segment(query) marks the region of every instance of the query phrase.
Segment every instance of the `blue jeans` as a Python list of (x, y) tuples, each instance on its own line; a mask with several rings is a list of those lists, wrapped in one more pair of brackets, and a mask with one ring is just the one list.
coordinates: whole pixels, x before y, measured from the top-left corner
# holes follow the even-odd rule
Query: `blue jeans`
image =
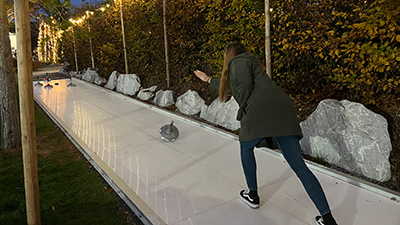
[[(317, 208), (321, 215), (324, 215), (331, 212), (325, 195), (319, 182), (312, 172), (308, 168), (305, 163), (302, 156), (299, 141), (299, 137), (295, 135), (290, 136), (274, 137), (285, 159), (301, 181), (307, 193)], [(243, 169), (248, 187), (252, 191), (257, 191), (256, 161), (254, 154), (254, 148), (262, 139), (255, 139), (255, 140), (240, 142), (241, 152), (241, 158)]]

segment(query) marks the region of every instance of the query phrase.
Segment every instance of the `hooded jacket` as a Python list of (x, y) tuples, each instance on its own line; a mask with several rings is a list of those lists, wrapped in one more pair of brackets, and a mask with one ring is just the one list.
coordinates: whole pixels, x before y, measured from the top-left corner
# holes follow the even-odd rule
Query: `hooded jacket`
[[(261, 138), (296, 135), (302, 137), (301, 129), (299, 125), (299, 121), (297, 117), (298, 111), (295, 106), (293, 100), (278, 86), (271, 80), (262, 67), (259, 60), (252, 54), (244, 53), (232, 58), (229, 62), (228, 67), (228, 71), (230, 82), (230, 90), (232, 95), (239, 105), (237, 115), (237, 119), (242, 124), (239, 133), (239, 141), (248, 141)], [(211, 89), (219, 90), (220, 79), (211, 79), (210, 84)]]

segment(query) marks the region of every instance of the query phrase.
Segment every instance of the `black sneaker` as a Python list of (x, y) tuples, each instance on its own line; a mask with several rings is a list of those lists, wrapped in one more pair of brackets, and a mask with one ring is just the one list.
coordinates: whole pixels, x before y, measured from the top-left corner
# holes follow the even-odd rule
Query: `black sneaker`
[(253, 198), (248, 195), (249, 193), (249, 191), (241, 190), (240, 193), (240, 198), (247, 204), (252, 208), (258, 208), (260, 203), (260, 199), (257, 195), (257, 197), (253, 197)]
[(316, 216), (315, 221), (316, 219), (316, 224), (319, 225), (325, 225), (325, 222), (324, 222), (322, 217), (320, 216)]

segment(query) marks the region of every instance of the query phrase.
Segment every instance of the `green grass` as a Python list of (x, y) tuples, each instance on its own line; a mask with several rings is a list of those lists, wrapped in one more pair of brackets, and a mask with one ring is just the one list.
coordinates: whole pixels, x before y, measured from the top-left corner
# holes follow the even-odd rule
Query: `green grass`
[[(127, 224), (127, 217), (119, 207), (119, 202), (117, 198), (110, 194), (106, 188), (104, 182), (97, 173), (93, 172), (89, 165), (71, 144), (67, 138), (58, 130), (52, 122), (42, 111), (35, 109), (36, 119), (38, 159), (38, 168), (40, 199), (41, 224), (104, 224), (108, 225), (117, 224)], [(20, 149), (5, 153), (1, 151), (0, 156), (0, 225), (12, 225), (27, 224), (26, 216), (22, 156)]]

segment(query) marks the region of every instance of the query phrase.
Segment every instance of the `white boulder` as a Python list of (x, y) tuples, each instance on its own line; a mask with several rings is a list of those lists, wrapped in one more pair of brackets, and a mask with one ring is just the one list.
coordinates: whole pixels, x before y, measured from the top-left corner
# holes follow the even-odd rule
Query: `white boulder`
[(116, 90), (121, 93), (128, 95), (133, 95), (140, 89), (141, 83), (141, 82), (138, 76), (134, 74), (120, 74), (117, 80), (117, 83)]
[(316, 110), (304, 121), (300, 124), (304, 136), (300, 142), (303, 153), (315, 157), (321, 158), (327, 162), (352, 172), (363, 175), (369, 178), (379, 181), (385, 181), (391, 178), (391, 171), (389, 158), (392, 148), (388, 131), (388, 123), (384, 117), (369, 110), (359, 103), (351, 102), (347, 100), (340, 101), (329, 99), (321, 101)]
[(116, 72), (118, 71), (113, 71), (111, 74), (107, 83), (104, 87), (112, 90), (117, 86), (117, 81), (120, 74), (121, 73)]
[(198, 113), (201, 111), (202, 107), (205, 103), (205, 101), (200, 97), (196, 91), (194, 91), (188, 90), (187, 92), (177, 98), (177, 101), (175, 105), (178, 109), (181, 112), (188, 115), (193, 115)]
[(108, 82), (98, 74), (98, 69), (96, 68), (87, 68), (83, 71), (82, 78), (82, 79), (88, 82), (93, 83), (98, 85)]
[(240, 127), (240, 121), (236, 120), (236, 117), (239, 106), (238, 104), (232, 96), (231, 99), (225, 103), (221, 103), (219, 99), (218, 98), (213, 101), (210, 105), (210, 106), (203, 105), (202, 108), (201, 112), (200, 117), (210, 122), (221, 126), (233, 131), (238, 130)]
[(167, 107), (172, 105), (175, 103), (174, 100), (173, 96), (173, 92), (170, 90), (162, 91), (164, 90), (159, 90), (156, 94), (156, 96), (153, 101), (156, 105), (163, 107)]
[(156, 90), (157, 86), (152, 86), (152, 87), (145, 89), (140, 90), (137, 96), (139, 99), (144, 100), (148, 100), (154, 96), (153, 92)]

